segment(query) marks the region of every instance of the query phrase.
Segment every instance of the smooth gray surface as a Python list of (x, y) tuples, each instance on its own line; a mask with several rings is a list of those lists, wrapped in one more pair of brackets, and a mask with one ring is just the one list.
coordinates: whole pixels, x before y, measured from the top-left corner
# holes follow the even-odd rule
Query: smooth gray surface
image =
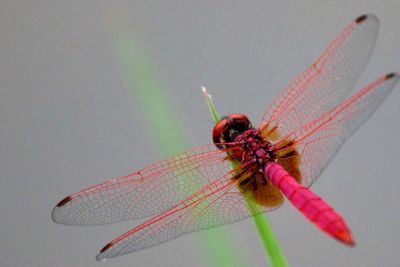
[[(374, 13), (380, 18), (381, 28), (379, 39), (371, 61), (358, 84), (358, 88), (386, 72), (400, 70), (400, 4), (399, 0), (385, 1), (320, 1), (253, 1), (249, 3), (224, 1), (152, 1), (5, 1), (0, 2), (0, 218), (0, 266), (207, 266), (199, 233), (186, 235), (163, 245), (101, 263), (95, 261), (94, 256), (106, 242), (134, 226), (137, 222), (95, 227), (69, 227), (52, 223), (50, 216), (52, 208), (64, 196), (87, 186), (121, 175), (161, 159), (146, 132), (147, 125), (116, 53), (116, 35), (122, 29), (141, 38), (157, 69), (160, 78), (180, 114), (193, 146), (210, 142), (211, 121), (200, 91), (201, 84), (208, 86), (221, 113), (244, 112), (255, 122), (259, 120), (268, 103), (300, 72), (308, 66), (343, 27), (358, 15), (369, 12)], [(342, 149), (312, 188), (344, 215), (358, 243), (355, 248), (344, 247), (320, 232), (287, 203), (279, 211), (268, 214), (291, 266), (398, 266), (400, 259), (399, 165), (400, 159), (399, 86), (371, 119)], [(233, 236), (240, 257), (250, 266), (266, 266), (265, 257), (250, 219), (242, 222), (223, 227), (223, 231)]]

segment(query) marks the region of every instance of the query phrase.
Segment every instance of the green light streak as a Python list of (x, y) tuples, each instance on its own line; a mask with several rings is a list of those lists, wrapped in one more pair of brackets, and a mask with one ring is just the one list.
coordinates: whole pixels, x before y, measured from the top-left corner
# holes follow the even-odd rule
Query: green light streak
[[(168, 102), (169, 96), (161, 82), (157, 78), (150, 60), (140, 43), (127, 33), (118, 35), (117, 46), (117, 52), (123, 67), (128, 84), (134, 89), (135, 102), (138, 106), (146, 120), (148, 124), (148, 133), (161, 154), (166, 155), (172, 155), (185, 150), (189, 147), (188, 142), (182, 134), (184, 130), (178, 119), (177, 113)], [(214, 228), (200, 233), (201, 244), (208, 257), (206, 257), (209, 266), (227, 266), (234, 267), (244, 266), (234, 251), (232, 238), (220, 229)]]
[[(245, 198), (249, 210), (251, 214), (257, 214), (252, 217), (253, 221), (256, 226), (260, 238), (263, 244), (267, 257), (272, 267), (283, 267), (288, 266), (288, 264), (284, 254), (280, 247), (270, 224), (268, 220), (266, 215), (262, 212), (262, 208), (250, 200)], [(212, 101), (211, 95), (209, 95), (203, 86), (202, 90), (214, 121), (216, 124), (220, 119), (220, 118)], [(237, 161), (231, 160), (232, 169), (238, 168), (239, 164)]]

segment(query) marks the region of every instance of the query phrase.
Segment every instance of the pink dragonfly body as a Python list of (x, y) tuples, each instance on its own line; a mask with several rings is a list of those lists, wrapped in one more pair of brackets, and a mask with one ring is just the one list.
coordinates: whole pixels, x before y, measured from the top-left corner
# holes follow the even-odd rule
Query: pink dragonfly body
[(274, 185), (278, 187), (291, 203), (311, 221), (318, 226), (321, 230), (326, 232), (335, 238), (349, 245), (353, 245), (354, 244), (349, 230), (343, 218), (328, 204), (318, 196), (307, 188), (298, 183), (282, 166), (276, 163), (271, 163), (266, 165), (264, 171), (266, 175)]
[[(397, 73), (386, 74), (346, 99), (368, 61), (376, 40), (379, 23), (375, 15), (364, 15), (350, 23), (311, 66), (291, 83), (266, 111), (258, 127), (254, 128), (244, 114), (233, 114), (222, 119), (215, 126), (213, 132), (213, 144), (198, 147), (166, 159), (128, 175), (93, 186), (73, 194), (60, 201), (53, 210), (52, 217), (55, 222), (76, 225), (98, 225), (151, 216), (148, 220), (108, 243), (95, 258), (102, 260), (157, 245), (187, 233), (241, 220), (253, 215), (278, 208), (283, 202), (284, 196), (306, 217), (324, 232), (348, 245), (353, 245), (352, 236), (343, 218), (330, 206), (308, 188), (317, 178), (345, 141), (366, 121), (392, 90), (399, 78)], [(232, 167), (231, 161), (237, 163)]]

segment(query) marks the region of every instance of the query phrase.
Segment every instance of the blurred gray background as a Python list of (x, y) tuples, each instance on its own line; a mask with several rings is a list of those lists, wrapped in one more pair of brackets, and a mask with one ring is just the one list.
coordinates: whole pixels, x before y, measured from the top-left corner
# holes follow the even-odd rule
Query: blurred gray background
[[(381, 28), (378, 42), (370, 63), (360, 79), (356, 89), (384, 73), (400, 70), (400, 4), (399, 0), (385, 1), (214, 1), (3, 1), (0, 7), (0, 266), (208, 266), (207, 251), (199, 233), (189, 234), (159, 246), (100, 263), (95, 261), (94, 256), (105, 243), (136, 225), (135, 221), (96, 227), (70, 227), (52, 223), (50, 216), (53, 207), (63, 197), (82, 188), (125, 174), (163, 158), (147, 131), (148, 124), (117, 51), (119, 36), (132, 34), (141, 43), (152, 63), (164, 94), (169, 96), (168, 104), (177, 112), (191, 146), (209, 143), (213, 124), (199, 88), (204, 84), (211, 92), (220, 113), (243, 112), (256, 124), (271, 101), (293, 78), (310, 64), (345, 25), (360, 14), (372, 12), (380, 18)], [(399, 116), (400, 90), (399, 85), (372, 118), (345, 145), (312, 188), (344, 215), (357, 241), (356, 248), (345, 247), (320, 232), (288, 203), (268, 215), (291, 266), (398, 266), (400, 262), (399, 162), (400, 158), (400, 135)], [(250, 219), (220, 228), (234, 241), (238, 257), (248, 266), (266, 266), (265, 255)]]

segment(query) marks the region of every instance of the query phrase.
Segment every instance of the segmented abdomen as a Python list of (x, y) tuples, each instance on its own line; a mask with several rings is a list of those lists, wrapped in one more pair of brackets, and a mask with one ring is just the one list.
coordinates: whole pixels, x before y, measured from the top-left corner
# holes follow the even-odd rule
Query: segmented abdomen
[(316, 225), (323, 231), (342, 242), (348, 245), (354, 245), (351, 233), (341, 215), (336, 212), (332, 207), (317, 195), (296, 181), (294, 177), (287, 172), (280, 164), (272, 162), (265, 165), (264, 170), (266, 175), (273, 184), (278, 187), (290, 202), (312, 222)]

